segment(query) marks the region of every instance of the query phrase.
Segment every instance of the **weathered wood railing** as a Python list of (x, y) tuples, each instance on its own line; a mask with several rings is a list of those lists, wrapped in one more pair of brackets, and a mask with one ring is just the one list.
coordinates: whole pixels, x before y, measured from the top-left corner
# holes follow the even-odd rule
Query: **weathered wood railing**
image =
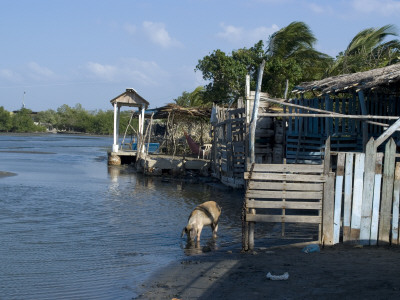
[[(377, 152), (377, 144), (372, 137), (367, 145), (365, 153), (345, 152), (330, 152), (329, 141), (327, 142), (324, 165), (284, 164), (254, 164), (244, 175), (247, 182), (247, 188), (245, 198), (245, 223), (243, 245), (244, 250), (254, 249), (254, 222), (272, 222), (315, 223), (320, 224), (319, 237), (318, 241), (326, 245), (333, 245), (341, 242), (365, 245), (373, 245), (400, 244), (399, 233), (400, 173), (400, 162), (396, 162), (396, 144), (391, 138), (385, 147), (385, 153)], [(304, 211), (314, 211), (314, 213), (304, 215)]]
[(336, 156), (336, 179), (333, 209), (333, 221), (327, 224), (323, 230), (324, 234), (328, 238), (323, 241), (327, 244), (335, 244), (341, 241), (369, 245), (399, 244), (399, 206), (400, 184), (400, 162), (395, 163), (396, 151), (396, 144), (392, 138), (386, 145), (384, 153), (377, 153), (373, 138), (368, 142), (366, 153), (332, 153), (332, 156)]
[[(322, 204), (324, 185), (326, 178), (323, 165), (287, 164), (253, 164), (248, 172), (244, 174), (246, 180), (248, 180), (245, 198), (245, 217), (246, 225), (244, 231), (244, 243), (243, 248), (246, 250), (254, 248), (254, 222), (273, 222), (282, 223), (282, 229), (284, 230), (284, 223), (309, 223), (322, 225)], [(321, 237), (321, 232), (319, 229), (319, 241)]]

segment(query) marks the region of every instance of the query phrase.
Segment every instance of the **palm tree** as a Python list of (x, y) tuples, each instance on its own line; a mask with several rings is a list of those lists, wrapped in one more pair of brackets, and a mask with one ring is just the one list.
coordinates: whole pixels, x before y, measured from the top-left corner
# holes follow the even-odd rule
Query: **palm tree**
[(186, 92), (183, 92), (181, 96), (180, 96), (176, 99), (174, 99), (175, 103), (183, 107), (197, 107), (204, 106), (205, 104), (203, 94), (204, 96), (204, 87), (202, 86), (198, 86), (194, 91), (190, 93), (185, 91)]
[(277, 96), (282, 96), (286, 80), (290, 80), (291, 86), (301, 81), (307, 81), (321, 79), (325, 74), (327, 69), (331, 64), (333, 59), (329, 56), (316, 50), (314, 46), (316, 39), (309, 27), (304, 22), (292, 22), (292, 23), (271, 35), (268, 41), (266, 53), (266, 67), (263, 83), (264, 88), (271, 94)]
[(358, 72), (386, 66), (396, 63), (400, 61), (400, 41), (397, 39), (386, 41), (390, 36), (398, 36), (397, 28), (393, 25), (386, 25), (379, 28), (368, 28), (359, 32), (352, 40), (345, 51), (339, 54), (329, 71), (329, 75), (334, 75)]

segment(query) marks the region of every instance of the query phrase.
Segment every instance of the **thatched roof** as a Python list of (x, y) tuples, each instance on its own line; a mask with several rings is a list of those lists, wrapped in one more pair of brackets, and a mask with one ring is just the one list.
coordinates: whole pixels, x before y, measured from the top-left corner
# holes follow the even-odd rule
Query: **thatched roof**
[(400, 83), (400, 63), (390, 66), (357, 73), (341, 75), (327, 78), (317, 81), (302, 83), (295, 87), (292, 92), (297, 93), (302, 93), (311, 91), (315, 91), (321, 94), (325, 94), (341, 92), (350, 92), (362, 90), (373, 89), (383, 87), (392, 87), (395, 85)]
[(175, 118), (176, 117), (191, 117), (206, 118), (210, 118), (211, 116), (211, 108), (191, 107), (189, 108), (180, 106), (176, 104), (172, 103), (171, 103), (159, 108), (152, 109), (148, 114), (150, 114), (154, 111), (154, 119), (166, 119), (170, 113), (174, 113)]

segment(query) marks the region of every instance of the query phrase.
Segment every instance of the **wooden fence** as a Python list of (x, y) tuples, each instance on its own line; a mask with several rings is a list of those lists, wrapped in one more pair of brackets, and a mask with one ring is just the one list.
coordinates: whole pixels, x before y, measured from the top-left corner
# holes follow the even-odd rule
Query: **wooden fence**
[(371, 138), (367, 145), (365, 153), (359, 152), (330, 152), (330, 139), (327, 140), (324, 164), (319, 165), (291, 164), (254, 164), (244, 176), (248, 180), (245, 198), (245, 224), (243, 234), (243, 246), (244, 250), (253, 249), (254, 243), (254, 222), (277, 222), (312, 223), (320, 224), (319, 236), (318, 241), (326, 245), (333, 245), (340, 242), (367, 245), (374, 245), (399, 244), (400, 162), (396, 162), (396, 144), (392, 138), (386, 144), (384, 153), (377, 152), (376, 142)]
[(244, 187), (244, 182), (243, 175), (245, 168), (245, 139), (246, 125), (245, 108), (229, 109), (220, 108), (215, 106), (217, 122), (213, 126), (213, 141), (212, 164), (213, 176), (220, 179), (225, 184), (235, 187)]
[(328, 213), (333, 216), (324, 226), (323, 232), (324, 236), (324, 243), (330, 245), (335, 244), (341, 241), (369, 245), (399, 244), (399, 206), (400, 184), (400, 163), (395, 161), (396, 155), (396, 144), (392, 138), (386, 145), (384, 153), (377, 153), (373, 138), (367, 144), (366, 153), (332, 153), (331, 157), (334, 161), (332, 165), (336, 170), (336, 175), (334, 195), (329, 198), (331, 203), (325, 203), (327, 207), (332, 207), (333, 211)]
[[(285, 223), (304, 223), (319, 224), (321, 228), (322, 220), (322, 204), (324, 185), (326, 178), (323, 165), (289, 164), (252, 164), (250, 170), (243, 175), (248, 181), (245, 198), (245, 216), (247, 225), (244, 229), (244, 243), (243, 248), (246, 250), (254, 248), (254, 222), (267, 222), (282, 223), (282, 235), (284, 235)], [(319, 230), (319, 237), (321, 234), (321, 230)]]
[[(249, 143), (248, 135), (253, 103), (251, 99), (247, 99), (245, 108), (240, 103), (238, 108), (225, 108), (217, 106), (213, 106), (214, 114), (212, 125), (212, 135), (213, 137), (211, 159), (213, 176), (221, 180), (225, 184), (237, 188), (242, 188), (246, 185), (243, 176), (246, 165), (249, 161), (248, 147)], [(284, 154), (284, 122), (273, 117), (261, 117), (257, 117), (255, 137), (255, 161), (258, 163), (282, 163)], [(259, 112), (267, 111), (269, 106), (266, 101), (260, 101)]]

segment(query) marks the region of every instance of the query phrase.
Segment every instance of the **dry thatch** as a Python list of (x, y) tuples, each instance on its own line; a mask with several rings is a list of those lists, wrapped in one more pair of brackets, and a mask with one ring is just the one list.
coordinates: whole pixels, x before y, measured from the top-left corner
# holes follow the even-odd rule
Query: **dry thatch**
[(297, 93), (303, 93), (312, 91), (316, 91), (321, 94), (327, 94), (341, 92), (350, 92), (362, 90), (373, 89), (381, 87), (390, 87), (400, 83), (400, 63), (386, 67), (370, 70), (368, 71), (342, 75), (326, 78), (318, 81), (306, 82), (300, 84), (294, 88), (292, 92)]
[(209, 119), (211, 115), (211, 108), (190, 107), (190, 108), (180, 106), (176, 104), (171, 103), (162, 107), (155, 109), (154, 118), (157, 119), (167, 119), (169, 114), (174, 113), (175, 118), (183, 118), (192, 117), (203, 118), (203, 119), (207, 118)]

